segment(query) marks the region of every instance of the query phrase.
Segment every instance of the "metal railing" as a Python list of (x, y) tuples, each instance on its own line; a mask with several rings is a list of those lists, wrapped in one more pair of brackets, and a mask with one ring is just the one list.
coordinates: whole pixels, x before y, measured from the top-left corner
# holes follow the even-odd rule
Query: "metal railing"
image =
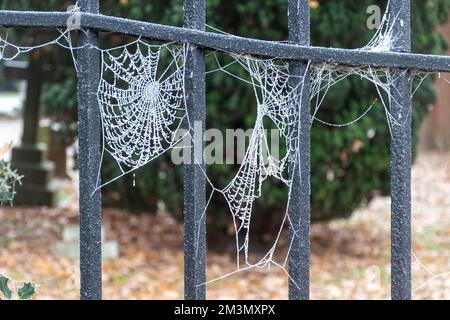
[[(327, 48), (309, 46), (310, 16), (309, 0), (289, 0), (289, 43), (283, 43), (205, 32), (205, 0), (185, 0), (185, 22), (182, 28), (107, 16), (99, 14), (99, 0), (79, 0), (81, 27), (87, 32), (80, 32), (79, 41), (81, 46), (88, 43), (97, 45), (98, 31), (104, 31), (164, 41), (172, 41), (191, 44), (186, 63), (186, 107), (190, 119), (205, 122), (205, 75), (204, 50), (209, 49), (283, 59), (289, 62), (290, 72), (295, 75), (307, 76), (307, 61), (333, 63), (349, 66), (367, 66), (391, 68), (395, 78), (391, 110), (393, 118), (405, 115), (409, 118), (405, 126), (393, 127), (391, 149), (392, 245), (392, 279), (391, 294), (393, 299), (411, 299), (411, 117), (410, 112), (411, 96), (408, 73), (403, 70), (417, 70), (441, 72), (450, 71), (450, 57), (410, 53), (410, 0), (391, 0), (391, 11), (398, 15), (394, 26), (398, 52), (373, 52), (358, 50)], [(93, 90), (99, 82), (100, 51), (85, 46), (78, 54), (78, 103), (80, 190), (80, 241), (81, 299), (102, 299), (101, 267), (101, 200), (99, 191), (94, 193), (97, 175), (97, 166), (100, 160), (100, 113)], [(290, 228), (290, 238), (295, 237), (289, 257), (289, 295), (290, 299), (309, 299), (310, 211), (310, 129), (309, 86), (306, 85), (301, 99), (294, 108), (300, 112), (300, 123), (291, 126), (290, 130), (299, 130), (301, 154), (301, 165), (298, 172), (291, 166), (290, 174), (293, 180), (293, 189), (288, 212), (293, 222)], [(205, 218), (201, 216), (205, 209), (205, 179), (201, 169), (197, 164), (185, 165), (184, 212), (185, 216), (185, 299), (206, 299), (205, 285), (196, 285), (205, 282)], [(0, 11), (0, 25), (6, 27), (29, 27), (42, 28), (65, 27), (71, 13), (53, 12)], [(203, 142), (193, 140), (193, 144)]]

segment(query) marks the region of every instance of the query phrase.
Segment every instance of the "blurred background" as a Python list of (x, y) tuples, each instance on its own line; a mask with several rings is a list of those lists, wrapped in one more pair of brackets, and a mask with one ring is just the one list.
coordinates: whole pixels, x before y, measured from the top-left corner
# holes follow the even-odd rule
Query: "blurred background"
[[(0, 274), (6, 274), (14, 280), (32, 280), (39, 285), (36, 299), (75, 299), (79, 297), (78, 250), (78, 209), (76, 76), (70, 51), (56, 46), (48, 46), (8, 62), (0, 62), (0, 145), (12, 143), (11, 147), (0, 149), (0, 154), (22, 178), (12, 205), (7, 200), (0, 209)], [(335, 128), (314, 123), (311, 138), (312, 227), (311, 298), (316, 299), (389, 299), (390, 262), (389, 131), (381, 103), (361, 120), (349, 127)], [(104, 241), (104, 299), (181, 299), (183, 295), (183, 180), (182, 167), (173, 165), (168, 154), (102, 189)], [(414, 96), (413, 119), (414, 156), (413, 179), (413, 297), (419, 299), (450, 299), (450, 124), (450, 85), (443, 76), (429, 75)], [(287, 40), (287, 0), (246, 1), (234, 0), (207, 0), (207, 23), (226, 32), (247, 37), (280, 41)], [(329, 47), (354, 48), (363, 47), (374, 34), (366, 27), (368, 5), (378, 4), (384, 10), (387, 1), (365, 0), (361, 1), (313, 0), (311, 4), (311, 45)], [(254, 97), (250, 88), (223, 73), (215, 73), (207, 78), (207, 127), (221, 129), (251, 128), (256, 116)], [(413, 53), (448, 54), (450, 0), (412, 0)], [(209, 285), (207, 289), (209, 299), (287, 299), (287, 278), (283, 271), (260, 269), (241, 273)], [(224, 202), (214, 198), (207, 215), (208, 231), (207, 278), (215, 278), (235, 269), (233, 222)], [(356, 75), (330, 89), (318, 116), (325, 121), (343, 123), (358, 117), (377, 96), (374, 86)], [(183, 13), (181, 0), (101, 0), (101, 13), (139, 20), (182, 26)], [(252, 253), (261, 253), (276, 231), (285, 208), (287, 196), (284, 186), (271, 181), (264, 186), (263, 195), (256, 203), (252, 224)], [(31, 46), (57, 38), (56, 30), (2, 29), (0, 36), (20, 45)], [(0, 0), (0, 9), (65, 11), (74, 2), (59, 0)], [(233, 165), (212, 165), (206, 170), (215, 185), (225, 186), (238, 168)], [(120, 45), (134, 39), (112, 34), (101, 34), (100, 39), (103, 49)], [(112, 159), (105, 159), (102, 175), (103, 179), (110, 179), (119, 173)], [(6, 163), (0, 167), (1, 175), (14, 177)], [(206, 60), (210, 70), (216, 67), (213, 59)], [(237, 67), (231, 71), (238, 74), (244, 72)], [(219, 60), (226, 61), (226, 57), (219, 55)]]

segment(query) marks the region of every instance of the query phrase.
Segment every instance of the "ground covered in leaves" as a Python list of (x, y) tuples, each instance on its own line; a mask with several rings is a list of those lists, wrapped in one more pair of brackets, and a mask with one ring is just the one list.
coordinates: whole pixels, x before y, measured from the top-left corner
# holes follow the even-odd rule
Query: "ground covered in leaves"
[[(385, 197), (378, 197), (365, 207), (356, 212), (351, 219), (339, 220), (324, 224), (312, 225), (311, 299), (389, 299), (390, 259), (390, 199)], [(117, 240), (120, 247), (120, 258), (104, 262), (103, 270), (104, 299), (181, 299), (183, 295), (183, 227), (163, 211), (155, 216), (132, 214), (115, 209), (104, 208), (103, 219), (107, 239)], [(69, 190), (74, 196), (64, 205), (56, 209), (7, 207), (0, 208), (0, 274), (6, 274), (17, 282), (31, 280), (38, 284), (38, 293), (34, 299), (79, 299), (79, 261), (55, 258), (51, 253), (50, 246), (60, 240), (63, 226), (78, 223), (78, 208), (75, 194)], [(450, 154), (423, 154), (413, 168), (413, 285), (415, 299), (450, 299)], [(274, 268), (269, 270), (265, 268), (242, 272), (207, 285), (208, 299), (287, 299), (287, 279), (284, 271)], [(235, 258), (233, 252), (222, 252), (209, 250), (207, 276), (210, 280), (235, 269)]]

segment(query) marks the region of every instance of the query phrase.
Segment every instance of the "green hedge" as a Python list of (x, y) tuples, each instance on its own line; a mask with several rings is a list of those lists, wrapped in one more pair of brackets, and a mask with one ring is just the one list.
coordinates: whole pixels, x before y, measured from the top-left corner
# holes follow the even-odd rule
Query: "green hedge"
[[(348, 216), (360, 205), (367, 202), (376, 193), (386, 193), (389, 189), (389, 133), (383, 109), (378, 105), (368, 115), (354, 125), (344, 128), (330, 128), (317, 123), (313, 126), (311, 138), (312, 215), (314, 221)], [(157, 206), (165, 207), (180, 218), (182, 210), (182, 168), (173, 166), (165, 156), (136, 172), (136, 187), (132, 187), (132, 175), (121, 179), (104, 189), (104, 203), (154, 212)], [(232, 34), (271, 40), (287, 40), (287, 0), (246, 1), (236, 0), (207, 0), (207, 23)], [(366, 27), (366, 8), (375, 3), (384, 8), (387, 1), (366, 0), (362, 1), (320, 0), (318, 8), (312, 9), (312, 45), (348, 48), (362, 47), (373, 35)], [(249, 88), (227, 75), (218, 73), (207, 78), (207, 126), (221, 129), (230, 128), (251, 128), (255, 115), (255, 101)], [(352, 77), (330, 91), (319, 114), (322, 119), (332, 122), (346, 122), (360, 114), (377, 96), (373, 86), (357, 77)], [(414, 0), (412, 4), (413, 48), (415, 52), (442, 53), (446, 47), (444, 39), (435, 31), (437, 26), (446, 20), (450, 9), (450, 2), (446, 0)], [(130, 18), (182, 26), (182, 0), (153, 1), (145, 0), (101, 1), (102, 12)], [(70, 63), (70, 55), (55, 54), (59, 62), (56, 71), (55, 83), (48, 85), (44, 99), (49, 113), (57, 120), (71, 114), (73, 120), (76, 115), (74, 71)], [(265, 223), (278, 217), (286, 202), (286, 188), (274, 183), (267, 183), (261, 200), (257, 200), (255, 212), (266, 215)], [(427, 109), (436, 98), (430, 77), (424, 83), (414, 99), (414, 142), (417, 142), (417, 129)], [(225, 227), (230, 221), (223, 199), (214, 198), (210, 221), (217, 227)], [(219, 186), (224, 186), (231, 178), (237, 167), (221, 165), (207, 168), (212, 181)], [(106, 179), (116, 175), (117, 171), (110, 164), (103, 173)], [(26, 6), (27, 1), (13, 1), (8, 6)], [(34, 1), (35, 9), (39, 9), (41, 4)], [(212, 60), (208, 60), (208, 67), (213, 69)], [(236, 68), (231, 71), (238, 73), (243, 71)], [(376, 133), (373, 137), (367, 132)]]
[[(389, 189), (389, 133), (384, 112), (379, 102), (368, 115), (354, 125), (343, 128), (331, 128), (316, 123), (312, 129), (311, 139), (312, 151), (311, 155), (312, 215), (314, 221), (348, 216), (360, 205), (366, 203), (377, 193), (387, 193)], [(216, 1), (208, 1), (207, 22), (231, 33), (260, 39), (285, 40), (287, 33), (287, 1)], [(351, 48), (362, 47), (373, 35), (366, 27), (366, 8), (375, 2), (384, 8), (386, 1), (351, 1), (329, 0), (319, 2), (319, 7), (312, 10), (312, 45)], [(144, 209), (155, 208), (157, 198), (172, 212), (181, 216), (182, 206), (182, 170), (162, 159), (136, 172), (136, 187), (131, 189), (132, 177), (119, 181), (106, 189), (120, 192), (120, 200), (113, 203)], [(230, 128), (249, 128), (254, 121), (255, 103), (251, 92), (245, 86), (225, 74), (207, 78), (207, 126), (221, 129)], [(332, 89), (329, 93), (319, 114), (322, 119), (332, 122), (346, 122), (361, 114), (378, 95), (371, 84), (355, 76)], [(445, 41), (434, 29), (446, 20), (450, 7), (449, 1), (412, 1), (413, 24), (413, 52), (442, 53), (446, 47)], [(286, 188), (271, 182), (264, 186), (263, 197), (257, 201), (255, 211), (260, 215), (264, 214), (269, 220), (277, 218), (286, 201)], [(414, 105), (414, 145), (417, 141), (418, 126), (428, 107), (436, 98), (430, 77), (423, 84), (421, 90), (417, 92)], [(235, 171), (236, 167), (214, 165), (207, 170), (215, 184), (223, 187)], [(213, 224), (220, 227), (230, 222), (224, 201), (216, 197), (211, 212)], [(168, 18), (162, 18), (163, 23), (181, 24), (181, 5), (175, 6), (167, 5), (172, 8), (164, 11)], [(145, 12), (136, 10), (133, 18), (155, 20)], [(243, 72), (237, 68), (232, 72)], [(130, 5), (139, 1), (129, 1)], [(148, 5), (149, 12), (154, 8)]]

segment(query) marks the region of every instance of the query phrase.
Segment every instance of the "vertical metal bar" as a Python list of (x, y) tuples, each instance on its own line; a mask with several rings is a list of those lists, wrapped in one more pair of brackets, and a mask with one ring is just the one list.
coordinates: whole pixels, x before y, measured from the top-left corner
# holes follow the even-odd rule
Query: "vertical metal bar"
[[(185, 271), (185, 300), (202, 300), (206, 298), (205, 285), (205, 269), (206, 251), (205, 240), (206, 236), (205, 219), (205, 179), (202, 169), (204, 170), (203, 153), (204, 148), (203, 135), (205, 124), (205, 66), (204, 49), (193, 45), (188, 45), (185, 70), (185, 84), (186, 104), (190, 125), (189, 129), (193, 138), (191, 145), (191, 163), (184, 166), (184, 239)], [(192, 29), (205, 30), (205, 0), (184, 0), (185, 19), (184, 26)]]
[[(397, 300), (404, 300), (411, 299), (411, 112), (411, 100), (410, 73), (404, 70), (392, 70), (392, 78), (396, 79), (391, 88), (391, 102), (390, 111), (393, 118), (399, 124), (392, 123), (391, 160), (391, 277), (391, 298)], [(394, 38), (392, 43), (394, 51), (411, 52), (410, 13), (410, 0), (391, 0), (390, 14), (392, 19), (396, 19), (393, 30)]]
[[(290, 113), (294, 122), (290, 129), (292, 136), (297, 138), (293, 139), (290, 147), (291, 151), (290, 174), (292, 181), (292, 186), (290, 194), (288, 213), (290, 219), (289, 230), (289, 240), (291, 244), (291, 249), (289, 255), (289, 299), (309, 300), (310, 270), (310, 94), (309, 73), (307, 69), (307, 62), (303, 62), (291, 62), (289, 66), (291, 75), (295, 76), (291, 80), (291, 85), (298, 88), (298, 93), (302, 93), (299, 99), (293, 103)], [(291, 43), (310, 46), (310, 13), (309, 0), (289, 0), (288, 15), (289, 39)], [(304, 84), (299, 86), (303, 78)]]
[[(100, 144), (101, 136), (101, 128), (100, 113), (97, 101), (96, 92), (99, 80), (100, 54), (96, 49), (86, 48), (78, 51), (78, 135), (79, 151), (80, 225), (80, 276), (81, 280), (80, 297), (84, 300), (97, 300), (102, 298), (102, 271), (101, 248), (101, 194), (99, 190), (93, 194), (96, 184), (98, 166), (101, 158), (101, 148)], [(85, 30), (85, 32), (79, 32), (79, 46), (88, 44), (97, 45), (98, 34), (92, 30)], [(78, 0), (82, 12), (99, 13), (99, 0)]]

